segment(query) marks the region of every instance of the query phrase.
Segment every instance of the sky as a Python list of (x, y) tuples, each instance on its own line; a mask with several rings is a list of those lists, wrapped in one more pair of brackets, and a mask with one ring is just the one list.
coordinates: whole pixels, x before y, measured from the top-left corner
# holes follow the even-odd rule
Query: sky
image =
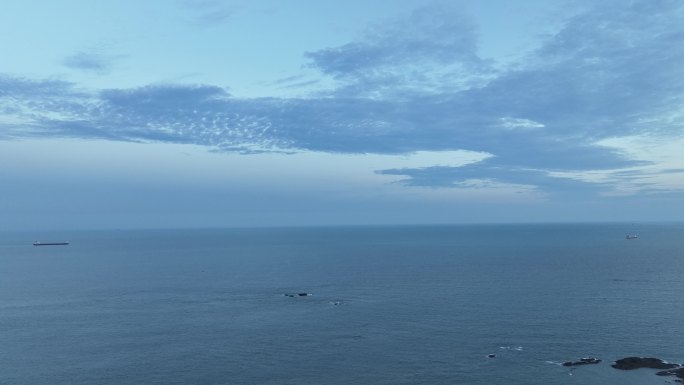
[(356, 0), (124, 0), (113, 2), (82, 0), (4, 0), (0, 21), (0, 230), (221, 227), (605, 221), (609, 222), (682, 221), (684, 214), (684, 2), (680, 0), (567, 1), (563, 0), (480, 1)]

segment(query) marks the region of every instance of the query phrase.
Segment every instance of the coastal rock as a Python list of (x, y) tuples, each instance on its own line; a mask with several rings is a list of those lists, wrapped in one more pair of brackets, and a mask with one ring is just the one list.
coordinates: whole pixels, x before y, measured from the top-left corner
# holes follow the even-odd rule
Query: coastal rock
[(589, 358), (581, 358), (577, 361), (571, 361), (563, 362), (562, 365), (567, 367), (572, 366), (577, 366), (591, 364), (597, 364), (603, 361), (601, 359), (588, 357)]
[(656, 375), (661, 376), (675, 376), (680, 379), (684, 379), (684, 368), (679, 367), (681, 368), (667, 370), (658, 372), (657, 371)]
[(679, 368), (681, 365), (666, 362), (660, 359), (656, 358), (632, 357), (627, 357), (622, 359), (617, 360), (612, 366), (614, 368), (624, 370), (631, 370), (640, 368), (663, 369), (670, 369)]

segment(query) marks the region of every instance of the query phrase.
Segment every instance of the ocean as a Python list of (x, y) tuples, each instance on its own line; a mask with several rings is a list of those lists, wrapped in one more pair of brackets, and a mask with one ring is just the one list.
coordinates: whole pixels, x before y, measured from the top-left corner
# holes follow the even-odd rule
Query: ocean
[[(0, 232), (0, 384), (18, 385), (103, 384), (291, 385), (512, 384), (641, 385), (673, 383), (673, 378), (655, 376), (655, 370), (620, 371), (610, 367), (611, 361), (628, 356), (658, 357), (671, 362), (683, 363), (682, 334), (684, 322), (684, 224), (527, 224), (517, 225), (387, 226), (299, 228), (38, 232)], [(604, 361), (571, 369), (558, 363), (590, 356)], [(34, 241), (70, 241), (69, 246), (31, 246)], [(625, 240), (627, 233), (639, 233), (639, 239)]]

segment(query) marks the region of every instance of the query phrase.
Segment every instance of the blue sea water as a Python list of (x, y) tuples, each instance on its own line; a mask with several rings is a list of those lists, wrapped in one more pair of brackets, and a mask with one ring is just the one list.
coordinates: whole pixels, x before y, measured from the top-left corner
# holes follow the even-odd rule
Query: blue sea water
[[(610, 367), (610, 361), (627, 356), (652, 356), (684, 363), (681, 337), (684, 318), (684, 224), (537, 224), (531, 225), (430, 226), (54, 232), (0, 234), (0, 384), (32, 385), (49, 384), (270, 384), (274, 385), (337, 384), (578, 384), (664, 384), (673, 380), (656, 376), (654, 370), (619, 371)], [(557, 363), (586, 356), (600, 357), (605, 362), (571, 370)], [(71, 241), (70, 246), (32, 247), (34, 241)], [(311, 296), (290, 298), (283, 293), (308, 292)], [(625, 233), (639, 232), (639, 239), (625, 240)]]

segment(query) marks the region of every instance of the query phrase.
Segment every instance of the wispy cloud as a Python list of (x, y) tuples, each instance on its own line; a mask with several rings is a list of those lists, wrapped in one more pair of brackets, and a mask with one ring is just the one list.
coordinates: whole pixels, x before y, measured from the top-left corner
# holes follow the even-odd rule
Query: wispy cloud
[(220, 24), (225, 22), (234, 16), (239, 9), (239, 7), (225, 1), (217, 0), (186, 0), (181, 3), (184, 8), (193, 13), (193, 22), (199, 25), (207, 25)]
[(312, 79), (304, 75), (294, 75), (267, 83), (267, 85), (281, 89), (290, 89), (303, 88), (321, 83), (321, 79)]
[(110, 55), (100, 52), (92, 50), (89, 51), (81, 51), (66, 57), (62, 62), (63, 65), (72, 69), (92, 72), (102, 74), (107, 73), (111, 71), (116, 60), (122, 59), (122, 56)]

